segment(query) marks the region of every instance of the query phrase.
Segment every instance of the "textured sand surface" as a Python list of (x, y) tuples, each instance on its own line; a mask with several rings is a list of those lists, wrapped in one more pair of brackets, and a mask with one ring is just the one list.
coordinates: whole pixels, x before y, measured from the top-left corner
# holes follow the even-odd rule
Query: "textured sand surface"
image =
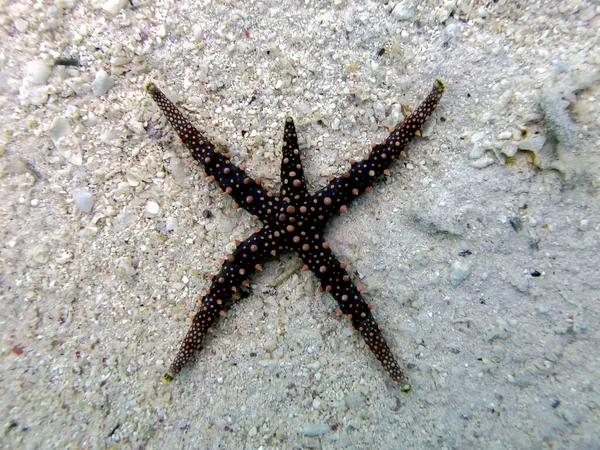
[[(0, 440), (2, 448), (393, 449), (405, 448), (592, 449), (600, 446), (600, 305), (600, 105), (600, 9), (594, 1), (398, 2), (351, 0), (313, 1), (97, 1), (57, 0), (53, 2), (0, 2)], [(396, 389), (346, 319), (336, 318), (337, 303), (327, 294), (318, 294), (316, 278), (289, 255), (269, 263), (251, 282), (250, 295), (233, 306), (195, 360), (169, 385), (162, 380), (217, 263), (254, 230), (252, 219), (205, 179), (143, 88), (152, 80), (198, 125), (270, 188), (279, 190), (279, 159), (284, 117), (295, 117), (309, 185), (313, 190), (324, 185), (328, 176), (341, 174), (410, 109), (422, 100), (438, 76), (448, 87), (438, 111), (390, 174), (331, 223), (326, 237), (363, 291), (414, 389), (408, 396)]]

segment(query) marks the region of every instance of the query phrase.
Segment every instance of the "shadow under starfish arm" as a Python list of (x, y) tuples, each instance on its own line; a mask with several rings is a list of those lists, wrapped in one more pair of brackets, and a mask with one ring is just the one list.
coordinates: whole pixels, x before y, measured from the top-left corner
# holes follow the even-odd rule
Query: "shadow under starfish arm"
[(220, 188), (231, 196), (236, 203), (236, 207), (242, 207), (253, 215), (255, 219), (266, 220), (270, 214), (270, 209), (278, 207), (272, 193), (262, 188), (260, 178), (255, 180), (246, 174), (244, 164), (238, 167), (230, 161), (231, 156), (228, 152), (224, 154), (200, 133), (167, 97), (152, 83), (147, 83), (146, 89), (173, 127), (182, 141), (190, 150), (194, 159), (198, 161), (203, 165), (206, 175), (210, 177), (212, 181), (216, 181)]
[(327, 185), (311, 197), (315, 200), (316, 208), (319, 212), (319, 220), (326, 221), (331, 215), (340, 211), (345, 212), (348, 206), (357, 196), (366, 191), (370, 193), (370, 188), (378, 176), (389, 175), (389, 168), (395, 159), (404, 154), (404, 150), (412, 137), (416, 135), (437, 107), (445, 89), (445, 84), (437, 78), (432, 89), (426, 98), (416, 110), (380, 144), (373, 146), (372, 151), (359, 162), (351, 160), (351, 169), (339, 177), (330, 179)]

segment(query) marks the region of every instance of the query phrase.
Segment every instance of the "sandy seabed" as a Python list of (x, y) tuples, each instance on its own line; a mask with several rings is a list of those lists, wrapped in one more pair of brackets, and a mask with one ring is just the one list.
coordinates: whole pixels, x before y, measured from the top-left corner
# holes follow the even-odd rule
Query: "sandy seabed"
[[(106, 448), (189, 449), (597, 449), (600, 445), (600, 276), (600, 102), (600, 8), (595, 1), (262, 1), (7, 1), (0, 3), (0, 446), (9, 449), (101, 449)], [(170, 385), (162, 380), (218, 261), (254, 231), (252, 218), (205, 178), (145, 91), (145, 82), (154, 81), (201, 129), (269, 188), (279, 190), (279, 159), (284, 117), (295, 117), (309, 185), (313, 191), (343, 172), (423, 99), (437, 76), (448, 86), (439, 109), (388, 176), (331, 222), (326, 237), (363, 291), (395, 354), (411, 380), (413, 391), (407, 396), (394, 386), (346, 319), (337, 317), (334, 298), (317, 292), (318, 281), (290, 255), (270, 262), (252, 279), (248, 297), (235, 303), (192, 363)]]

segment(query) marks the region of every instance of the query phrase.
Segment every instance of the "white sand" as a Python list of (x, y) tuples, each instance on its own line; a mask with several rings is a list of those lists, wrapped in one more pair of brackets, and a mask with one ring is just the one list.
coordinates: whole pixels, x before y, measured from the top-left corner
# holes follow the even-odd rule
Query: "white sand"
[[(600, 206), (598, 200), (600, 156), (600, 8), (591, 1), (393, 2), (352, 0), (235, 2), (231, 1), (107, 1), (2, 2), (0, 3), (0, 317), (1, 335), (0, 385), (1, 447), (13, 449), (190, 448), (198, 449), (417, 448), (520, 448), (593, 449), (600, 443), (600, 331)], [(188, 326), (198, 295), (208, 287), (208, 273), (218, 270), (217, 260), (253, 231), (252, 219), (202, 178), (143, 87), (151, 79), (211, 137), (227, 147), (271, 188), (278, 189), (278, 160), (284, 116), (294, 115), (306, 157), (307, 178), (313, 190), (348, 168), (348, 157), (360, 158), (372, 141), (384, 139), (392, 115), (421, 101), (437, 76), (449, 86), (438, 111), (420, 138), (410, 144), (408, 161), (394, 165), (391, 175), (330, 224), (327, 238), (375, 306), (374, 313), (414, 388), (408, 396), (397, 391), (347, 321), (335, 318), (336, 304), (330, 296), (318, 294), (315, 276), (300, 270), (293, 256), (273, 261), (254, 279), (250, 296), (234, 306), (193, 363), (170, 385), (160, 379)], [(459, 284), (449, 282), (453, 266), (471, 273)], [(79, 59), (79, 67), (52, 66), (58, 57)]]

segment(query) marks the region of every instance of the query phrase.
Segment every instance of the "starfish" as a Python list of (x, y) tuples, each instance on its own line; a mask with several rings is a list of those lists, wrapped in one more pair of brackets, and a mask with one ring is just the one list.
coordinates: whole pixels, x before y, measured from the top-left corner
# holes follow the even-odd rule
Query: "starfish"
[(324, 229), (330, 217), (339, 212), (346, 212), (348, 206), (360, 193), (371, 191), (371, 186), (380, 175), (390, 175), (388, 168), (397, 157), (406, 155), (404, 150), (410, 139), (416, 135), (438, 105), (446, 86), (438, 79), (422, 104), (379, 145), (373, 144), (371, 152), (360, 161), (350, 160), (351, 169), (336, 178), (330, 177), (327, 185), (316, 193), (309, 193), (306, 186), (295, 127), (292, 118), (285, 118), (281, 164), (281, 192), (277, 194), (262, 187), (260, 178), (254, 179), (247, 174), (245, 164), (237, 166), (231, 161), (231, 154), (222, 152), (187, 120), (172, 102), (152, 83), (148, 83), (147, 90), (186, 146), (190, 149), (192, 157), (204, 166), (204, 174), (219, 185), (219, 191), (229, 194), (236, 203), (236, 208), (242, 207), (252, 215), (254, 220), (264, 225), (243, 242), (236, 241), (236, 250), (225, 260), (220, 260), (221, 270), (216, 276), (210, 274), (211, 285), (205, 296), (200, 297), (201, 305), (168, 371), (163, 377), (171, 382), (201, 346), (203, 339), (219, 315), (225, 315), (224, 309), (241, 285), (249, 285), (248, 278), (253, 272), (262, 270), (262, 263), (269, 258), (291, 251), (304, 262), (303, 271), (311, 270), (320, 282), (319, 290), (329, 292), (339, 303), (338, 316), (345, 315), (363, 335), (367, 348), (371, 350), (393, 380), (405, 391), (411, 390), (407, 378), (391, 352), (371, 312), (372, 304), (368, 304), (362, 299), (361, 288), (355, 286), (346, 270), (347, 266), (336, 258), (324, 236)]

